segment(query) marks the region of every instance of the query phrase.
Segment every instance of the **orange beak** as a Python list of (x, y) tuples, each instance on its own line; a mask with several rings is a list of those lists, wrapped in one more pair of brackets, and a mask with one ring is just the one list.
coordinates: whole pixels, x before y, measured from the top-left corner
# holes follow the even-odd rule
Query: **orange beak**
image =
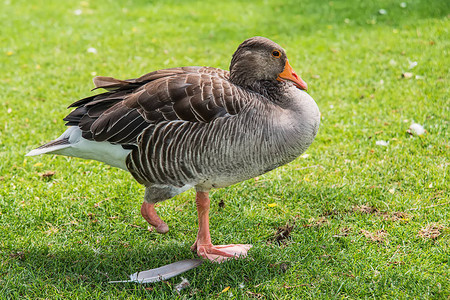
[(286, 80), (292, 81), (295, 85), (298, 88), (302, 90), (307, 90), (307, 84), (298, 76), (290, 65), (287, 59), (286, 62), (284, 70), (278, 75), (278, 76), (277, 80), (281, 81)]

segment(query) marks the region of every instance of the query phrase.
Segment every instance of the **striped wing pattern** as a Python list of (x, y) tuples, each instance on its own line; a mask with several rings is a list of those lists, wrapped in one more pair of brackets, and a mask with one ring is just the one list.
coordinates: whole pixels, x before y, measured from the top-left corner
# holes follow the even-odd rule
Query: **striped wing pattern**
[(228, 81), (229, 72), (218, 69), (207, 67), (183, 67), (156, 71), (145, 75), (139, 78), (122, 81), (108, 77), (98, 77), (94, 80), (97, 88), (107, 88), (108, 92), (85, 98), (74, 103), (69, 107), (77, 107), (64, 120), (68, 126), (78, 125), (82, 130), (84, 138), (96, 141), (105, 141), (127, 145), (136, 145), (138, 136), (147, 128), (166, 121), (182, 121), (207, 123), (219, 117), (237, 114), (245, 103), (245, 97), (240, 97), (243, 91)]

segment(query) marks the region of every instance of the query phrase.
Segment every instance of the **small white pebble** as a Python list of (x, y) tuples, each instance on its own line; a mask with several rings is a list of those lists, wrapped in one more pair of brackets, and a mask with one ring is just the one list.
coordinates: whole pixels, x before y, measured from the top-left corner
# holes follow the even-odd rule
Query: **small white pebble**
[(82, 14), (82, 10), (80, 9), (76, 9), (74, 12), (75, 15), (81, 15)]
[(185, 278), (181, 277), (182, 279), (182, 281), (178, 284), (176, 285), (174, 289), (178, 292), (179, 292), (184, 289), (188, 287), (189, 285), (190, 287), (190, 285), (189, 281)]
[(415, 123), (413, 123), (409, 128), (411, 131), (412, 132), (418, 135), (423, 135), (425, 132), (425, 130), (423, 126), (419, 124)]
[(96, 54), (97, 53), (97, 49), (96, 49), (92, 47), (91, 47), (87, 49), (87, 52), (90, 53)]
[(376, 141), (376, 145), (381, 146), (388, 146), (388, 143), (390, 143), (383, 140), (379, 140), (381, 141)]
[(385, 9), (381, 9), (377, 12), (381, 15), (386, 15), (387, 13), (387, 11)]
[(404, 2), (401, 2), (400, 5), (401, 8), (406, 8), (407, 6), (408, 5)]

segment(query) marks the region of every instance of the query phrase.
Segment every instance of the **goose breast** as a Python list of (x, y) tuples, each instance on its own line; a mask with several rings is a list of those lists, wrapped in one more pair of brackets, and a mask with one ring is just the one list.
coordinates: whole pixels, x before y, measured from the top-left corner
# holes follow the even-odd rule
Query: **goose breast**
[(143, 132), (136, 150), (132, 151), (127, 160), (127, 167), (139, 181), (145, 184), (168, 184), (178, 187), (190, 185), (202, 190), (223, 187), (263, 174), (294, 159), (306, 150), (313, 140), (317, 132), (319, 116), (317, 105), (307, 93), (293, 88), (286, 100), (292, 103), (283, 108), (257, 94), (241, 91), (238, 96), (246, 99), (242, 102), (246, 103), (237, 114), (227, 114), (208, 122), (191, 123), (178, 121), (164, 122)]

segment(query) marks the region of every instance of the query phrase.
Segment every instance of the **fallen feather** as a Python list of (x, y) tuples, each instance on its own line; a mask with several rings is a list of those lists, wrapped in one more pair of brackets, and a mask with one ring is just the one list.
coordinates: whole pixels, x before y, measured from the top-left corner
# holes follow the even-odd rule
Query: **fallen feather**
[(425, 132), (425, 130), (423, 126), (417, 123), (414, 123), (410, 125), (408, 133), (412, 134), (413, 133), (420, 136), (421, 134), (422, 136)]
[(130, 275), (130, 280), (113, 281), (109, 281), (109, 283), (135, 282), (138, 283), (149, 283), (156, 282), (168, 279), (178, 275), (196, 267), (202, 264), (204, 262), (200, 259), (188, 259), (181, 261), (177, 262), (157, 268), (139, 272)]
[(418, 62), (416, 61), (409, 61), (408, 59), (409, 65), (409, 69), (412, 69), (418, 65)]
[(381, 146), (388, 146), (388, 143), (390, 143), (383, 140), (379, 140), (381, 141), (376, 141), (376, 145)]
[(90, 53), (96, 54), (97, 52), (96, 48), (91, 47), (87, 49), (87, 52)]

